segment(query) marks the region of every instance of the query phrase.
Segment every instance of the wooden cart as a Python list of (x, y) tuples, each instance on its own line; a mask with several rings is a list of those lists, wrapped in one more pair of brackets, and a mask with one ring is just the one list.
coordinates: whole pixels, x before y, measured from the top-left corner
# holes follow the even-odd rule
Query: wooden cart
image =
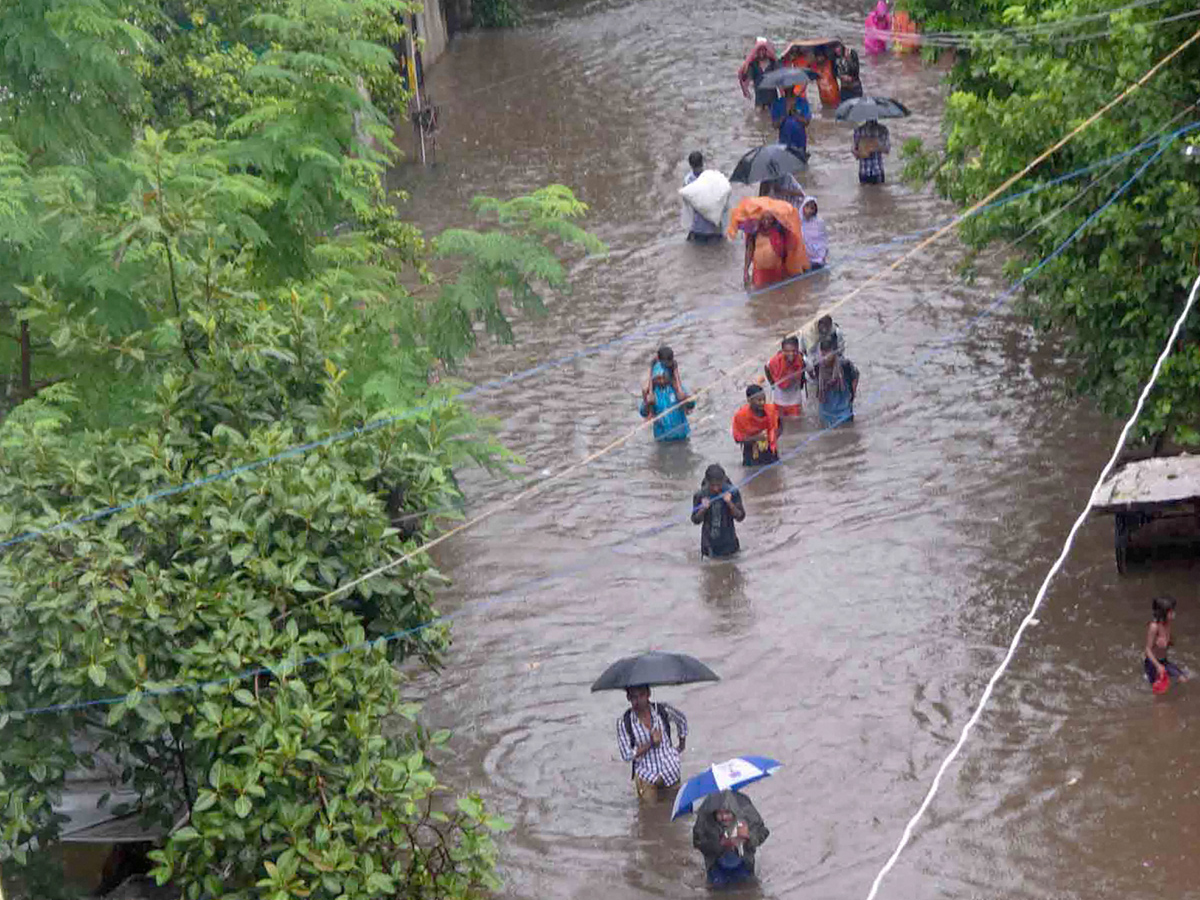
[(1118, 573), (1125, 574), (1131, 537), (1138, 530), (1154, 520), (1188, 518), (1200, 525), (1200, 456), (1183, 455), (1145, 459), (1128, 463), (1108, 479), (1096, 492), (1093, 499), (1093, 511), (1114, 516), (1114, 551)]

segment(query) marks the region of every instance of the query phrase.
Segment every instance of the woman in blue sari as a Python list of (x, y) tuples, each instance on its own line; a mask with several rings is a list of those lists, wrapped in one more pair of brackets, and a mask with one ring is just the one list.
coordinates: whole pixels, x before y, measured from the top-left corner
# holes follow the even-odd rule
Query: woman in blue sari
[(817, 365), (817, 394), (821, 424), (826, 428), (837, 427), (854, 419), (853, 403), (856, 396), (859, 377), (858, 369), (838, 351), (835, 337), (829, 334), (820, 341)]
[(639, 408), (640, 415), (647, 419), (666, 411), (666, 414), (654, 421), (653, 428), (655, 441), (667, 442), (687, 440), (690, 431), (686, 412), (694, 408), (694, 402), (687, 402), (687, 396), (680, 383), (676, 388), (677, 381), (662, 361), (655, 361), (652, 367), (650, 382)]

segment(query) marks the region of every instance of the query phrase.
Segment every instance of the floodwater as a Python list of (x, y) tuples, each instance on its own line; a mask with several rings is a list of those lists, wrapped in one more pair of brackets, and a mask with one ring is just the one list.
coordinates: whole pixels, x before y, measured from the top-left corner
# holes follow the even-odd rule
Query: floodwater
[[(501, 841), (505, 898), (637, 898), (699, 896), (707, 891), (687, 820), (670, 824), (666, 807), (638, 807), (614, 735), (624, 696), (588, 693), (591, 681), (615, 658), (652, 647), (689, 652), (716, 668), (721, 683), (655, 691), (690, 717), (685, 774), (742, 752), (770, 755), (786, 763), (777, 776), (747, 789), (772, 831), (759, 856), (759, 882), (737, 896), (839, 898), (864, 896), (992, 673), (1109, 452), (1118, 427), (1069, 393), (1070, 369), (1056, 344), (1036, 338), (1008, 305), (975, 322), (1005, 285), (994, 274), (967, 285), (956, 275), (962, 249), (945, 240), (836, 312), (862, 376), (854, 425), (821, 435), (813, 402), (781, 443), (792, 458), (746, 485), (741, 557), (729, 564), (700, 561), (698, 529), (687, 521), (691, 495), (711, 461), (744, 478), (728, 421), (781, 335), (846, 294), (911, 243), (879, 247), (946, 219), (950, 206), (899, 184), (859, 187), (847, 130), (817, 110), (804, 186), (818, 197), (833, 243), (831, 272), (749, 299), (740, 287), (741, 246), (697, 247), (684, 242), (676, 193), (692, 148), (725, 171), (770, 129), (742, 98), (733, 73), (756, 35), (784, 38), (831, 31), (861, 49), (858, 5), (639, 1), (559, 5), (516, 31), (460, 37), (428, 79), (443, 122), (434, 169), (401, 166), (395, 182), (412, 194), (405, 213), (430, 233), (471, 222), (466, 205), (476, 193), (507, 197), (554, 181), (571, 186), (592, 209), (585, 224), (610, 245), (609, 256), (572, 264), (573, 292), (552, 298), (547, 318), (519, 323), (516, 346), (482, 348), (463, 373), (478, 382), (611, 341), (605, 348), (475, 399), (474, 408), (501, 421), (500, 438), (523, 457), (522, 480), (575, 463), (637, 426), (636, 391), (660, 340), (673, 346), (688, 389), (719, 382), (694, 415), (688, 445), (658, 447), (645, 431), (588, 467), (439, 548), (438, 562), (455, 581), (442, 606), (457, 617), (444, 671), (409, 683), (430, 725), (455, 730), (441, 773), (450, 784), (477, 792), (515, 827)], [(1195, 573), (1184, 564), (1138, 568), (1122, 579), (1113, 568), (1110, 518), (1089, 522), (1004, 682), (880, 896), (895, 898), (1200, 897), (1200, 809), (1190, 777), (1195, 687), (1153, 700), (1139, 668), (1150, 597), (1164, 590), (1179, 596), (1178, 657), (1185, 663), (1197, 644)], [(897, 96), (916, 112), (892, 128), (894, 148), (913, 136), (936, 140), (944, 91), (938, 70), (912, 59), (863, 60), (866, 90)], [(464, 472), (473, 512), (514, 488), (499, 478)]]

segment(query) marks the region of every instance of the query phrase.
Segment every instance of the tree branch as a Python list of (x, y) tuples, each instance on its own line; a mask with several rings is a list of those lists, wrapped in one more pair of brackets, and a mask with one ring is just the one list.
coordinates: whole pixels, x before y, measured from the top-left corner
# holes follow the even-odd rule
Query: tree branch
[(175, 735), (175, 753), (180, 773), (182, 777), (185, 799), (188, 810), (188, 820), (191, 821), (193, 802), (190, 783), (187, 772), (186, 754), (185, 754), (181, 738)]
[(185, 352), (195, 371), (200, 368), (189, 339), (186, 324), (182, 315), (182, 311), (177, 289), (173, 254), (169, 240), (164, 239), (163, 243), (167, 254), (170, 286), (176, 313), (179, 320), (179, 326)]

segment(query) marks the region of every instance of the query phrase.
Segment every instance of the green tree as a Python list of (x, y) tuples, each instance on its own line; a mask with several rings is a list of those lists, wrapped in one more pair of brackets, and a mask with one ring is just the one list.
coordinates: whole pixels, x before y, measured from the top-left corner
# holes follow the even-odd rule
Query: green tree
[[(1059, 257), (1032, 280), (1024, 306), (1037, 326), (1063, 332), (1082, 368), (1079, 384), (1113, 414), (1129, 411), (1195, 278), (1200, 239), (1199, 170), (1184, 157), (1180, 140), (1171, 147)], [(946, 104), (944, 164), (936, 168), (938, 189), (964, 206), (979, 198), (1133, 82), (1193, 33), (1194, 23), (1159, 21), (1191, 8), (1178, 0), (1121, 12), (1072, 27), (1072, 37), (1103, 36), (1066, 43), (1056, 39), (991, 37), (976, 41), (949, 74), (953, 90)], [(1045, 182), (1193, 122), (1200, 89), (1200, 44), (1193, 44), (1141, 89), (1057, 153), (1023, 182)], [(1155, 147), (1081, 180), (1062, 184), (970, 220), (961, 231), (970, 246), (1021, 239), (1009, 270), (1015, 275), (1055, 249), (1151, 154)], [(1185, 444), (1200, 443), (1200, 350), (1192, 334), (1173, 353), (1140, 425), (1143, 435), (1166, 435)], [(978, 8), (991, 13), (984, 25), (1022, 27), (1092, 15), (1102, 8), (1090, 0)], [(958, 5), (931, 0), (913, 1), (912, 9), (953, 15)], [(914, 170), (932, 171), (928, 154), (917, 151)]]
[[(0, 94), (0, 259), (15, 345), (25, 334), (36, 370), (0, 427), (0, 535), (41, 530), (203, 477), (200, 487), (13, 545), (0, 559), (0, 863), (55, 841), (59, 824), (52, 810), (67, 773), (104, 758), (117, 762), (145, 820), (176, 827), (155, 856), (157, 877), (192, 898), (470, 897), (495, 885), (493, 832), (505, 826), (472, 797), (456, 798), (435, 777), (425, 754), (446, 737), (424, 734), (398, 693), (396, 665), (412, 659), (435, 665), (449, 638), (431, 603), (442, 578), (423, 555), (389, 569), (387, 562), (416, 549), (460, 500), (453, 469), (467, 463), (501, 469), (508, 458), (482, 423), (455, 402), (456, 382), (433, 377), (472, 349), (477, 325), (501, 340), (511, 337), (508, 314), (540, 311), (546, 291), (567, 287), (560, 254), (602, 246), (575, 223), (586, 209), (561, 185), (510, 200), (477, 202), (491, 230), (449, 230), (431, 243), (401, 219), (381, 183), (392, 149), (386, 115), (396, 17), (407, 5), (383, 0), (286, 0), (265, 4), (51, 0), (0, 7), (0, 82), (24, 91)], [(309, 441), (319, 446), (263, 466), (258, 461)], [(436, 253), (455, 273), (443, 283), (427, 263)], [(68, 706), (35, 716), (23, 709)]]

